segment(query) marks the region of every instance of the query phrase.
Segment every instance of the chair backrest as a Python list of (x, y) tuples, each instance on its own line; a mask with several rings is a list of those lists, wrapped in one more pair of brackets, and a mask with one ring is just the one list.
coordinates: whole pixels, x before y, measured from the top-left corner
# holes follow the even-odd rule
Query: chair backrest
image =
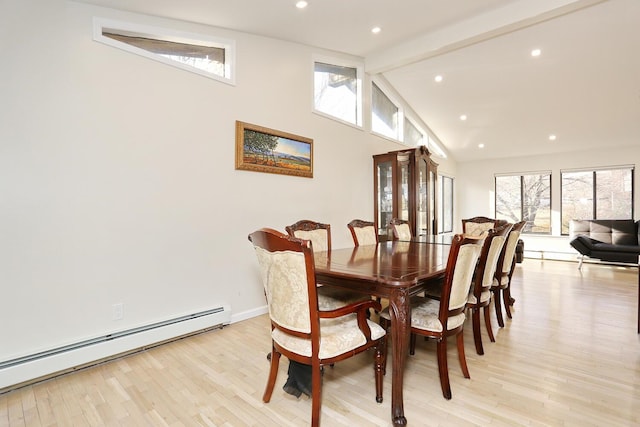
[(466, 304), (474, 273), (482, 247), (484, 237), (466, 236), (462, 234), (456, 234), (453, 238), (450, 249), (441, 296), (441, 301), (439, 315), (441, 323), (446, 326), (446, 319), (451, 316), (462, 313)]
[(273, 327), (282, 329), (286, 332), (295, 331), (310, 337), (314, 330), (319, 328), (317, 295), (313, 254), (309, 241), (289, 236), (269, 228), (263, 228), (250, 234), (249, 239), (254, 246), (259, 264), (270, 317)]
[(467, 235), (474, 236), (479, 236), (490, 229), (495, 228), (499, 225), (499, 220), (486, 217), (482, 216), (478, 216), (462, 220), (462, 225), (463, 233)]
[(508, 235), (498, 262), (496, 270), (496, 277), (501, 284), (503, 277), (508, 275), (511, 271), (515, 258), (516, 247), (522, 231), (527, 221), (521, 221), (514, 224)]
[(355, 246), (364, 245), (373, 245), (378, 243), (378, 235), (375, 226), (374, 222), (355, 219), (347, 224), (347, 226), (351, 233)]
[(393, 218), (389, 224), (393, 232), (394, 240), (410, 241), (413, 237), (409, 222), (398, 218)]
[(308, 220), (301, 220), (291, 225), (284, 228), (290, 236), (300, 238), (298, 239), (310, 240), (312, 243), (312, 248), (314, 252), (327, 251), (331, 251), (331, 236), (330, 225)]
[(493, 286), (497, 264), (508, 234), (512, 227), (512, 224), (508, 223), (504, 225), (487, 231), (487, 237), (485, 238), (474, 279), (474, 294), (480, 302), (480, 295), (489, 289)]

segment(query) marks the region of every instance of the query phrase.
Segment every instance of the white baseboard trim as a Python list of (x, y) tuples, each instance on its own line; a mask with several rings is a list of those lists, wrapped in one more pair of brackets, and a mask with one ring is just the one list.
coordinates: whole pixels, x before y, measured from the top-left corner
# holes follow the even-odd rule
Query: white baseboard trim
[(222, 306), (217, 308), (120, 332), (39, 353), (0, 363), (0, 394), (19, 387), (42, 379), (88, 366), (92, 364), (146, 348), (204, 330), (227, 325), (231, 322), (232, 313), (230, 306)]

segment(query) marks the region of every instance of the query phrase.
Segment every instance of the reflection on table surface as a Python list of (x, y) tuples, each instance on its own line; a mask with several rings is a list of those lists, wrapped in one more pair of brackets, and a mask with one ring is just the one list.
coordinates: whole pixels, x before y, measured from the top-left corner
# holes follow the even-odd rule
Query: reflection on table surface
[(454, 234), (439, 234), (437, 235), (421, 235), (413, 238), (412, 241), (423, 243), (437, 244), (450, 245), (453, 239)]
[(314, 254), (315, 260), (316, 274), (331, 274), (365, 278), (369, 280), (388, 281), (421, 281), (442, 273), (446, 266), (449, 250), (449, 245), (445, 243), (431, 243), (419, 241), (387, 241), (374, 245), (362, 245), (350, 248), (334, 249), (329, 253), (321, 252)]

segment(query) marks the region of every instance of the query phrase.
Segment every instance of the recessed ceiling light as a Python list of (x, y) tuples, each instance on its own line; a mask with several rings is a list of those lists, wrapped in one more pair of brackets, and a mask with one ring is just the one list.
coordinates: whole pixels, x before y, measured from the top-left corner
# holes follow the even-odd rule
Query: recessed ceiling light
[(467, 120), (467, 116), (466, 114), (462, 114), (461, 116), (460, 114), (460, 120), (465, 121)]
[(551, 141), (555, 141), (557, 139), (556, 135), (552, 134), (550, 135), (549, 135), (548, 139)]
[(306, 8), (308, 5), (307, 1), (302, 1), (304, 0), (296, 2), (296, 6), (297, 8), (302, 9)]
[(436, 75), (434, 78), (435, 82), (438, 82), (439, 83), (443, 81), (443, 76), (441, 75)]
[(381, 28), (377, 26), (371, 29), (371, 31), (373, 34), (377, 34), (381, 32)]
[(531, 56), (533, 57), (537, 57), (541, 55), (541, 50), (536, 48), (531, 51)]
[(478, 144), (479, 149), (480, 148), (484, 148), (485, 146), (485, 145), (481, 143), (482, 144)]

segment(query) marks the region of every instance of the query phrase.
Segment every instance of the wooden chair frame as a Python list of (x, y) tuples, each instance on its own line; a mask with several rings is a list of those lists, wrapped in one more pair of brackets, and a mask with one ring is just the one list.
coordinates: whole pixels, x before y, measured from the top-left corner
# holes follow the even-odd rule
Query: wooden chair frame
[[(489, 309), (491, 302), (490, 296), (486, 301), (482, 301), (482, 296), (483, 292), (490, 292), (494, 279), (498, 261), (500, 255), (507, 236), (512, 226), (511, 224), (506, 224), (500, 227), (488, 230), (482, 249), (474, 277), (471, 294), (474, 296), (475, 302), (467, 302), (467, 308), (471, 310), (472, 316), (472, 323), (474, 339), (477, 354), (484, 355), (480, 325), (480, 310), (483, 309), (484, 321), (485, 325), (490, 341), (495, 343), (495, 338), (492, 329)], [(499, 248), (494, 247), (497, 244), (501, 244)], [(502, 242), (498, 242), (499, 237)]]
[(409, 221), (400, 219), (398, 218), (394, 218), (390, 220), (389, 225), (391, 227), (393, 234), (393, 239), (396, 240), (400, 240), (400, 237), (398, 232), (396, 226), (405, 224), (409, 227), (410, 233), (413, 237), (413, 230), (411, 230), (411, 226)]
[(355, 219), (350, 222), (347, 225), (352, 237), (355, 247), (360, 245), (355, 229), (358, 228), (373, 227), (376, 239), (376, 243), (378, 243), (378, 235), (377, 231), (375, 227), (375, 223), (371, 221), (367, 221), (358, 219)]
[[(415, 355), (416, 335), (435, 340), (439, 375), (443, 396), (447, 399), (451, 399), (452, 395), (448, 371), (447, 350), (447, 337), (456, 336), (458, 357), (462, 372), (465, 378), (471, 378), (466, 361), (464, 345), (464, 322), (454, 329), (447, 329), (448, 319), (462, 313), (466, 310), (466, 305), (450, 310), (449, 308), (454, 276), (461, 247), (468, 245), (481, 245), (484, 237), (468, 236), (458, 234), (453, 237), (439, 299), (439, 307), (438, 318), (443, 327), (443, 331), (434, 331), (411, 327), (410, 350), (410, 355)], [(381, 325), (387, 329), (390, 321), (384, 317), (380, 317)], [(471, 285), (470, 280), (466, 284), (465, 296)], [(474, 269), (477, 257), (472, 260), (473, 264), (468, 267)], [(414, 302), (421, 298), (425, 299), (429, 297), (414, 297)], [(468, 272), (471, 278), (472, 272)]]
[(491, 288), (493, 296), (497, 320), (500, 327), (504, 327), (504, 320), (501, 307), (503, 302), (508, 319), (513, 317), (510, 308), (513, 300), (510, 293), (511, 281), (516, 264), (515, 259), (517, 242), (527, 222), (521, 221), (514, 224), (509, 233), (498, 262), (495, 275), (497, 284)]
[[(380, 304), (370, 299), (329, 311), (319, 311), (318, 306), (318, 299), (313, 252), (309, 241), (289, 236), (269, 228), (263, 228), (249, 235), (249, 239), (255, 247), (261, 248), (269, 252), (295, 252), (303, 254), (305, 266), (310, 318), (309, 332), (296, 331), (286, 328), (272, 319), (271, 324), (272, 331), (276, 329), (289, 336), (309, 340), (311, 344), (311, 354), (307, 356), (288, 350), (280, 345), (272, 338), (271, 362), (269, 375), (263, 398), (264, 403), (269, 402), (272, 395), (277, 377), (280, 358), (282, 354), (289, 359), (312, 366), (312, 427), (318, 427), (320, 423), (321, 395), (321, 370), (324, 365), (330, 365), (370, 349), (374, 349), (374, 364), (376, 399), (378, 403), (382, 402), (383, 370), (385, 360), (386, 334), (378, 339), (372, 339), (371, 331), (367, 318), (369, 307), (380, 311)], [(356, 314), (358, 327), (366, 339), (364, 344), (356, 348), (329, 358), (320, 358), (321, 319), (331, 319), (341, 317), (352, 313)], [(271, 286), (269, 282), (264, 287)]]

